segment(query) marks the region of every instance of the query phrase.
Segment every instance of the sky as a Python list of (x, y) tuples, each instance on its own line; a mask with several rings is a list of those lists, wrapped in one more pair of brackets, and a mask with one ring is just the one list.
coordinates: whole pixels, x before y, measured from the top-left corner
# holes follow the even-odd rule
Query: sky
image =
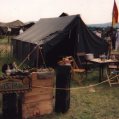
[[(19, 20), (23, 22), (36, 21), (37, 21), (41, 18), (57, 17), (62, 13), (64, 12), (70, 15), (73, 15), (80, 14), (81, 17), (86, 24), (95, 24), (111, 22), (112, 18), (112, 12), (114, 1), (115, 0), (0, 0), (0, 22), (10, 22), (15, 20)], [(117, 6), (118, 8), (119, 6), (119, 0), (116, 0)]]

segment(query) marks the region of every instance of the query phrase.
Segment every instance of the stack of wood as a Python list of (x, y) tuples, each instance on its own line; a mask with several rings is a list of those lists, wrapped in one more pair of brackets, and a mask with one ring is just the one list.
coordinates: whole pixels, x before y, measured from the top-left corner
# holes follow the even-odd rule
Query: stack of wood
[(53, 112), (53, 100), (54, 94), (53, 94), (54, 78), (55, 78), (54, 71), (50, 72), (51, 71), (47, 72), (33, 72), (32, 75), (32, 91), (24, 94), (24, 96), (22, 106), (22, 113), (23, 119), (26, 119), (34, 116), (38, 116), (46, 114), (49, 114)]

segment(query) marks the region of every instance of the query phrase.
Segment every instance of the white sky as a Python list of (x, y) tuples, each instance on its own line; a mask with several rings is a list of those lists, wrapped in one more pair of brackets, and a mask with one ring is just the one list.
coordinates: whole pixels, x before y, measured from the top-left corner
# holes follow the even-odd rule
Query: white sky
[[(80, 14), (81, 16), (81, 17), (86, 24), (90, 24), (101, 23), (111, 22), (112, 16), (112, 11), (114, 0), (0, 0), (0, 22), (10, 22), (18, 19), (24, 22), (32, 21), (36, 21), (40, 19), (41, 18), (57, 17), (63, 12), (67, 13), (70, 15)], [(119, 0), (116, 0), (117, 5), (119, 8)]]

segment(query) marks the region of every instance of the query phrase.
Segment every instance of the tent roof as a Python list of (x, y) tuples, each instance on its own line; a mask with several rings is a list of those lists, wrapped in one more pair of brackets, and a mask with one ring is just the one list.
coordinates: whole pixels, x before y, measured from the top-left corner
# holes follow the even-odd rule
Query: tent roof
[(77, 16), (80, 16), (78, 15), (74, 15), (70, 16), (61, 17), (53, 18), (45, 18), (41, 19), (34, 25), (23, 33), (14, 38), (15, 39), (23, 41), (28, 42), (35, 44), (39, 44), (39, 45), (43, 44), (56, 36), (66, 28)]
[(7, 27), (12, 28), (22, 26), (25, 24), (19, 20), (17, 20), (15, 21), (6, 23), (0, 22), (0, 26), (3, 27)]

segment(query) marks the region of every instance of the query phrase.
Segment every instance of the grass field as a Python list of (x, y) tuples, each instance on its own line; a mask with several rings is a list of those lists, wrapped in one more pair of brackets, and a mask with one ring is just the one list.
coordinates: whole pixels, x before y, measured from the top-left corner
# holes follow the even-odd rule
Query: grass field
[[(94, 87), (93, 86), (93, 90), (95, 90), (95, 92), (93, 92), (88, 88), (81, 89), (80, 87), (85, 86), (89, 85), (90, 84), (98, 83), (96, 79), (98, 77), (95, 77), (95, 79), (92, 79), (90, 75), (89, 78), (85, 81), (83, 82), (81, 86), (78, 85), (75, 81), (71, 81), (71, 87), (73, 87), (73, 89), (71, 89), (71, 101), (70, 108), (67, 113), (62, 114), (62, 113), (59, 114), (55, 113), (48, 115), (43, 116), (35, 118), (33, 119), (119, 119), (119, 96), (118, 89), (119, 91), (119, 86), (117, 86), (109, 87), (109, 84), (107, 83), (105, 83), (101, 85)], [(76, 89), (74, 89), (74, 87), (79, 87)], [(94, 73), (96, 74), (98, 72), (93, 72), (94, 75)]]
[[(97, 84), (98, 82), (98, 69), (97, 69), (93, 71), (89, 73), (88, 72), (88, 77), (79, 85), (75, 80), (71, 80), (71, 96), (70, 107), (67, 113), (57, 113), (53, 112), (52, 114), (31, 118), (34, 119), (119, 119), (119, 85), (117, 85), (110, 87), (108, 83), (107, 82), (100, 85), (96, 86), (92, 88), (80, 88), (83, 87), (88, 86), (93, 84)], [(7, 60), (8, 57), (4, 56), (6, 57), (0, 57), (0, 68), (3, 63), (7, 62), (8, 58)], [(4, 44), (6, 48), (7, 43), (5, 42), (7, 41), (1, 40), (0, 46)], [(75, 77), (77, 80), (81, 80), (76, 76)], [(2, 104), (2, 102), (1, 101), (0, 101), (0, 108)], [(0, 100), (3, 97), (1, 96), (0, 96)], [(74, 89), (75, 88), (77, 89)]]

